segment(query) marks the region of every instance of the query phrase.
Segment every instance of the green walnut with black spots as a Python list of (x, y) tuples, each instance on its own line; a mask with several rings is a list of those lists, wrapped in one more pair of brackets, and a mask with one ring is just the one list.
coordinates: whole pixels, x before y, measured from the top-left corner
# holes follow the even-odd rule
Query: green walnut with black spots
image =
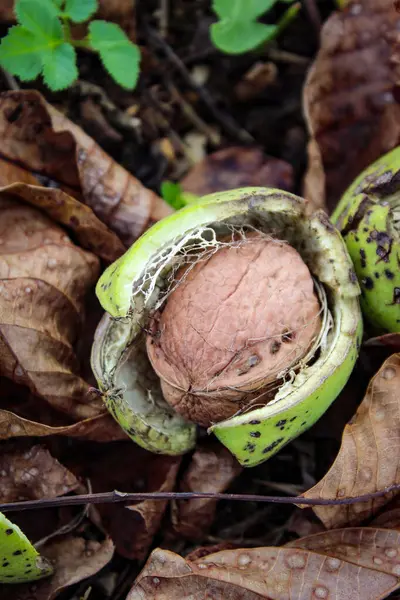
[(332, 216), (333, 221), (341, 231), (345, 241), (361, 286), (361, 305), (364, 316), (378, 332), (400, 332), (400, 147), (397, 147), (362, 172), (345, 193)]
[(8, 520), (4, 514), (0, 513), (0, 584), (14, 584), (28, 582), (40, 579), (51, 575), (53, 571), (53, 567), (46, 559), (42, 557), (17, 525)]
[(339, 233), (321, 210), (308, 216), (305, 200), (276, 189), (245, 188), (207, 196), (154, 225), (117, 261), (106, 270), (97, 284), (97, 294), (106, 312), (97, 330), (92, 352), (92, 366), (107, 406), (118, 422), (133, 440), (150, 451), (169, 454), (182, 454), (194, 446), (197, 426), (207, 427), (245, 466), (253, 466), (267, 459), (315, 423), (338, 395), (348, 379), (356, 361), (362, 333), (358, 283), (345, 245)]

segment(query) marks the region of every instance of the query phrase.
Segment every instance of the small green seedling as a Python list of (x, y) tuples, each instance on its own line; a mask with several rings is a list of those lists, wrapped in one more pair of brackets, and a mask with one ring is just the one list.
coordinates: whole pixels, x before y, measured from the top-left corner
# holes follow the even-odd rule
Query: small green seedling
[(197, 201), (199, 197), (195, 195), (188, 192), (185, 192), (180, 184), (169, 181), (163, 181), (161, 185), (161, 195), (165, 202), (170, 205), (173, 209), (178, 210), (192, 203)]
[(240, 54), (245, 53), (275, 39), (286, 25), (295, 18), (300, 8), (300, 3), (294, 4), (287, 9), (278, 24), (267, 24), (261, 23), (257, 20), (279, 2), (290, 3), (294, 0), (213, 0), (213, 9), (220, 20), (210, 26), (211, 38), (217, 48), (228, 54)]
[(10, 521), (0, 512), (0, 584), (9, 583), (19, 583), (33, 581), (51, 575), (53, 569), (51, 565), (45, 558), (41, 557), (37, 551), (19, 527)]
[(93, 20), (88, 25), (88, 35), (83, 39), (79, 40), (72, 38), (70, 23), (84, 23), (97, 11), (98, 0), (17, 0), (14, 10), (18, 24), (10, 28), (6, 37), (0, 41), (0, 65), (12, 74), (17, 76), (23, 81), (33, 80), (41, 74), (46, 85), (55, 91), (67, 88), (79, 77), (76, 62), (76, 48), (84, 48), (98, 53), (105, 68), (118, 84), (127, 89), (134, 89), (139, 75), (140, 52), (138, 47), (132, 43), (121, 28), (116, 24), (101, 20)]

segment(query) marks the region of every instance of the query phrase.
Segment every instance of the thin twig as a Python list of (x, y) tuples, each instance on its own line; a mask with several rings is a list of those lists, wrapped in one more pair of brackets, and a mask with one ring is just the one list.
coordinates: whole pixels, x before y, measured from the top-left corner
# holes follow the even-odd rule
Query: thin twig
[(281, 504), (292, 504), (316, 506), (331, 505), (348, 505), (360, 502), (367, 502), (371, 500), (400, 490), (400, 484), (394, 484), (381, 490), (351, 498), (350, 497), (326, 499), (316, 498), (307, 498), (300, 496), (291, 497), (269, 496), (253, 494), (238, 494), (203, 492), (164, 492), (126, 493), (117, 491), (61, 497), (0, 504), (0, 512), (6, 512), (86, 504), (101, 504), (120, 503), (131, 504), (135, 502), (149, 500), (155, 501), (176, 500), (209, 499), (230, 501), (255, 502)]
[(164, 39), (168, 33), (168, 26), (169, 4), (169, 0), (160, 0), (159, 13), (159, 30), (160, 34)]
[(218, 108), (214, 100), (206, 89), (206, 88), (196, 83), (191, 76), (183, 62), (163, 38), (154, 29), (147, 28), (148, 39), (150, 43), (158, 49), (163, 51), (166, 57), (179, 73), (189, 86), (196, 90), (200, 98), (208, 108), (216, 120), (224, 129), (228, 133), (243, 143), (247, 143), (254, 142), (254, 138), (245, 130), (238, 125), (231, 117)]
[(212, 128), (208, 126), (196, 112), (192, 105), (188, 103), (173, 83), (169, 81), (166, 81), (166, 85), (173, 99), (180, 104), (183, 112), (195, 127), (206, 136), (209, 142), (214, 146), (218, 146), (220, 142), (220, 137)]

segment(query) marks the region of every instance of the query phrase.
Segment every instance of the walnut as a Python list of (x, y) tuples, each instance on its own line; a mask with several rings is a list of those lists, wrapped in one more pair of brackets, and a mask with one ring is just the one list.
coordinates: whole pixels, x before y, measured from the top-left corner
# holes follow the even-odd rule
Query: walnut
[(248, 406), (263, 405), (268, 402), (282, 383), (282, 377), (305, 356), (318, 335), (321, 325), (319, 301), (315, 293), (313, 280), (308, 268), (297, 251), (287, 243), (267, 236), (253, 234), (243, 241), (222, 247), (206, 259), (199, 259), (195, 266), (186, 272), (179, 272), (177, 279), (181, 280), (160, 311), (153, 315), (150, 332), (147, 336), (147, 352), (153, 367), (160, 378), (164, 397), (175, 410), (189, 420), (204, 426), (226, 419)]

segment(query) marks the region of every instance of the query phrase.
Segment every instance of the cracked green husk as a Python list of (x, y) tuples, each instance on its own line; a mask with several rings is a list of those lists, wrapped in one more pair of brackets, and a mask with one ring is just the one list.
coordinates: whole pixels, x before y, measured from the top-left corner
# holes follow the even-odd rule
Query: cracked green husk
[(400, 148), (399, 146), (371, 165), (358, 177), (344, 194), (333, 215), (332, 219), (341, 231), (345, 241), (361, 286), (361, 305), (364, 316), (378, 332), (400, 332)]
[[(281, 386), (272, 401), (262, 407), (217, 423), (208, 429), (246, 466), (253, 466), (267, 459), (315, 423), (335, 399), (347, 381), (356, 361), (362, 334), (362, 323), (358, 300), (359, 288), (346, 247), (340, 235), (321, 210), (307, 216), (305, 202), (292, 194), (278, 190), (263, 188), (244, 188), (210, 195), (162, 220), (152, 227), (118, 260), (105, 271), (99, 281), (96, 290), (99, 300), (107, 312), (97, 331), (92, 353), (92, 366), (109, 410), (133, 440), (150, 451), (171, 454), (183, 453), (194, 447), (196, 426), (181, 417), (163, 400), (158, 379), (150, 366), (144, 346), (143, 332), (149, 312), (154, 306), (177, 249), (198, 227), (205, 227), (223, 236), (229, 226), (251, 226), (289, 242), (300, 254), (326, 292), (330, 316), (317, 355)], [(143, 281), (155, 263), (155, 254), (163, 250), (169, 258), (156, 278), (152, 272), (150, 280)]]

